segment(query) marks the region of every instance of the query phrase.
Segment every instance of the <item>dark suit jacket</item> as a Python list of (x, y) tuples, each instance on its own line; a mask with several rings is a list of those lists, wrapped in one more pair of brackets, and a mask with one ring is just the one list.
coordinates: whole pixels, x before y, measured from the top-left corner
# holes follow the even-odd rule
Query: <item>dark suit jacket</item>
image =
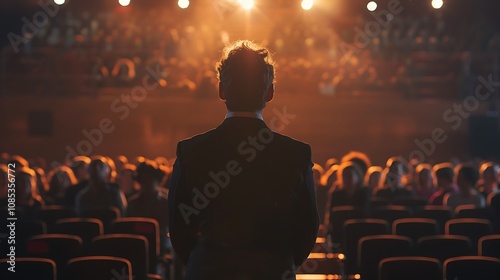
[(315, 243), (319, 224), (312, 175), (311, 151), (308, 145), (271, 131), (263, 121), (254, 118), (235, 117), (227, 119), (215, 129), (179, 143), (177, 149), (177, 159), (174, 166), (172, 185), (169, 195), (169, 227), (172, 244), (177, 255), (188, 268), (186, 278), (199, 280), (210, 279), (258, 280), (275, 279), (295, 279), (295, 270), (307, 257)]

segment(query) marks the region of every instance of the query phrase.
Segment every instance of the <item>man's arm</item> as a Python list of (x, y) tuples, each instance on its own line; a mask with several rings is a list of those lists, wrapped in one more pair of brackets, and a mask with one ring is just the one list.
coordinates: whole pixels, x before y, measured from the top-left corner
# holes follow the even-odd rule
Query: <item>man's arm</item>
[(319, 217), (317, 209), (313, 177), (311, 157), (311, 150), (309, 145), (307, 145), (306, 155), (307, 161), (302, 168), (303, 179), (298, 194), (298, 200), (296, 208), (293, 229), (294, 234), (293, 239), (293, 253), (295, 265), (298, 268), (307, 258), (315, 244), (319, 226)]
[(196, 240), (193, 235), (192, 227), (190, 217), (192, 218), (192, 213), (187, 207), (192, 207), (186, 197), (187, 188), (182, 168), (181, 141), (177, 148), (177, 158), (174, 164), (172, 176), (172, 184), (169, 191), (168, 198), (169, 220), (168, 218), (170, 237), (175, 252), (184, 264), (187, 264), (190, 252), (194, 247), (196, 243)]

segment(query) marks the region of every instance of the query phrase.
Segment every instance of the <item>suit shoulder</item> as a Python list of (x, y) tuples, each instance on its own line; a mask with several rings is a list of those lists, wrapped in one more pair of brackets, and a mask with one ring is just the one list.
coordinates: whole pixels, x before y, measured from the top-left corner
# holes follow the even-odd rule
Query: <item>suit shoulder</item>
[(293, 138), (276, 132), (274, 132), (275, 138), (277, 140), (280, 142), (286, 143), (287, 146), (295, 150), (303, 150), (304, 152), (309, 151), (311, 150), (310, 145), (306, 143)]
[(181, 140), (178, 144), (178, 147), (191, 147), (196, 144), (202, 142), (209, 137), (214, 133), (215, 129), (211, 129), (211, 130), (192, 136), (192, 137)]

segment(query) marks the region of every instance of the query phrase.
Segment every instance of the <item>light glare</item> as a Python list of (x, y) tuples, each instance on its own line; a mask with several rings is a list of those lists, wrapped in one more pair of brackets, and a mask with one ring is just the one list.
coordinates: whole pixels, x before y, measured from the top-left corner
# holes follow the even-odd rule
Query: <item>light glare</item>
[(301, 5), (302, 9), (305, 10), (310, 10), (313, 6), (313, 0), (302, 0)]
[(240, 0), (240, 2), (243, 8), (247, 10), (253, 9), (252, 8), (254, 5), (254, 1), (252, 0)]
[(371, 12), (375, 11), (376, 10), (378, 5), (377, 4), (375, 1), (370, 1), (367, 5), (367, 9)]
[(188, 0), (179, 0), (178, 2), (178, 6), (183, 9), (185, 9), (189, 7), (190, 3), (190, 1)]
[(444, 4), (443, 0), (432, 0), (431, 4), (434, 9), (440, 9), (443, 5)]
[(65, 0), (54, 0), (54, 3), (58, 5), (63, 5), (65, 2)]
[(130, 4), (130, 0), (118, 0), (118, 1), (121, 6), (125, 6), (124, 7), (129, 5)]

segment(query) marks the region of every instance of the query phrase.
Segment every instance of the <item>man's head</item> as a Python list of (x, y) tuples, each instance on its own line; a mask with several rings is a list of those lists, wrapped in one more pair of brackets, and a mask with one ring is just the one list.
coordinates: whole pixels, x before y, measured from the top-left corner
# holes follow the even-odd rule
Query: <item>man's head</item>
[(469, 165), (460, 165), (456, 167), (457, 172), (456, 181), (456, 183), (459, 188), (465, 190), (470, 188), (474, 188), (479, 178), (479, 174), (478, 170), (474, 167)]
[(149, 191), (155, 191), (164, 174), (160, 169), (156, 162), (150, 160), (146, 160), (139, 164), (136, 169), (137, 179), (138, 182), (144, 190)]
[(107, 177), (109, 172), (109, 168), (107, 164), (106, 163), (106, 158), (105, 158), (101, 156), (97, 156), (93, 157), (88, 167), (88, 171), (89, 175), (91, 181), (95, 183), (99, 182), (100, 183), (106, 182)]
[(88, 165), (90, 164), (91, 160), (89, 157), (85, 156), (76, 156), (71, 160), (71, 164), (70, 166), (77, 180), (80, 182), (88, 179), (89, 176), (88, 171)]
[(249, 41), (238, 41), (228, 46), (223, 50), (223, 54), (221, 59), (216, 66), (219, 82), (219, 97), (225, 101), (228, 111), (255, 112), (262, 110), (265, 106), (265, 103), (271, 101), (274, 95), (274, 68), (272, 59), (269, 51), (265, 48)]
[(442, 163), (434, 166), (433, 168), (437, 182), (437, 186), (443, 188), (447, 190), (453, 188), (453, 183), (454, 173), (453, 166), (449, 163)]
[(405, 170), (403, 162), (400, 157), (392, 157), (387, 160), (386, 165), (386, 169), (387, 171), (384, 183), (389, 184), (394, 187), (402, 187), (403, 185), (403, 177)]
[(484, 184), (488, 185), (493, 184), (497, 184), (500, 175), (499, 171), (499, 167), (496, 163), (492, 162), (486, 162), (481, 165), (480, 170), (481, 176), (484, 182)]

